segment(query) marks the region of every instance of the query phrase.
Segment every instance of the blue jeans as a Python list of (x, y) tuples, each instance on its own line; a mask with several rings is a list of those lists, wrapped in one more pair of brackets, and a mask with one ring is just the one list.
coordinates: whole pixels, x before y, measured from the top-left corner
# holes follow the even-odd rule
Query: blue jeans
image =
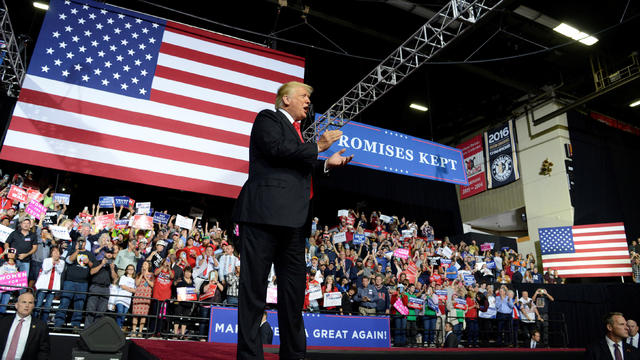
[(122, 327), (124, 323), (125, 319), (125, 315), (128, 311), (129, 308), (126, 305), (119, 303), (117, 304), (116, 305), (116, 311), (118, 314), (117, 318), (116, 316), (116, 321), (118, 325), (118, 326)]
[(497, 312), (496, 317), (498, 328), (498, 333), (497, 346), (503, 346), (506, 340), (507, 344), (511, 343), (511, 329), (512, 315), (509, 313), (503, 313)]
[(479, 325), (478, 320), (476, 319), (467, 318), (466, 320), (467, 326), (467, 337), (468, 345), (478, 345)]
[[(54, 325), (56, 327), (62, 327), (66, 321), (67, 310), (73, 300), (73, 307), (74, 311), (71, 320), (71, 325), (79, 327), (83, 317), (83, 313), (82, 312), (87, 294), (78, 294), (66, 292), (62, 292), (60, 304), (56, 313)], [(62, 290), (86, 292), (88, 288), (88, 283), (69, 281), (64, 281)]]
[(463, 322), (458, 322), (457, 324), (453, 326), (453, 331), (456, 336), (460, 342), (462, 339)]
[[(30, 263), (30, 261), (21, 261), (16, 259), (16, 262), (19, 273), (20, 272), (24, 271), (27, 275), (27, 277), (29, 277)], [(28, 289), (21, 289), (20, 288), (19, 293), (22, 294)]]
[(393, 326), (394, 346), (402, 346), (406, 345), (406, 332), (407, 320), (406, 316), (400, 315), (393, 315), (392, 320), (393, 318)]
[(423, 329), (424, 327), (423, 343), (427, 344), (434, 344), (435, 337), (436, 331), (436, 322), (437, 320), (435, 316), (424, 316), (423, 319)]
[(237, 307), (238, 305), (238, 297), (236, 296), (228, 296), (226, 299), (226, 304), (228, 305), (232, 305)]
[(11, 291), (5, 291), (7, 292), (3, 292), (0, 297), (0, 313), (6, 313), (6, 306), (9, 302), (11, 297)]
[(38, 290), (36, 298), (36, 308), (42, 307), (42, 310), (36, 310), (36, 317), (41, 319), (47, 323), (48, 323), (49, 313), (52, 303), (54, 297), (54, 293), (44, 290)]

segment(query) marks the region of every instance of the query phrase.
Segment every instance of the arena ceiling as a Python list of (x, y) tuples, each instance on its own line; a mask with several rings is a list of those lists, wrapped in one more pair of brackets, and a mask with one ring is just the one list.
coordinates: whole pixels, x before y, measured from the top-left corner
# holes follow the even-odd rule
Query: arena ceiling
[[(640, 31), (640, 4), (628, 0), (602, 1), (560, 1), (504, 0), (498, 9), (472, 28), (353, 120), (453, 145), (472, 133), (510, 118), (515, 109), (534, 98), (555, 95), (570, 102), (595, 92), (592, 64), (598, 63), (610, 74), (633, 64), (631, 55), (638, 52), (637, 35)], [(312, 98), (316, 112), (323, 112), (412, 34), (447, 2), (443, 0), (417, 1), (393, 0), (245, 0), (223, 1), (113, 0), (108, 3), (212, 30), (269, 46), (307, 58), (306, 81), (317, 89)], [(640, 81), (634, 80), (586, 103), (577, 109), (593, 110), (640, 127), (640, 105), (632, 109), (629, 104), (640, 98)], [(32, 49), (45, 13), (33, 7), (30, 0), (6, 0), (15, 32), (33, 39), (27, 50)], [(555, 32), (542, 19), (564, 22), (599, 39), (590, 47)], [(421, 112), (408, 108), (411, 101), (427, 105), (430, 111)]]

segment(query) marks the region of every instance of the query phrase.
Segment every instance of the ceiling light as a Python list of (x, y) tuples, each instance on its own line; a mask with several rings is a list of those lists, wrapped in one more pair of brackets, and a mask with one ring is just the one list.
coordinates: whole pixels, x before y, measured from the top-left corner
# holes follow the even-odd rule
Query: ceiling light
[(410, 106), (410, 108), (421, 111), (425, 112), (428, 111), (428, 108), (425, 106), (413, 103), (411, 103)]
[(45, 3), (36, 1), (34, 1), (33, 4), (34, 7), (40, 9), (44, 10), (48, 10), (49, 9), (49, 5)]
[(640, 105), (640, 99), (638, 100), (637, 100), (633, 102), (628, 106), (632, 107), (635, 107), (639, 105)]
[(589, 46), (592, 45), (598, 41), (598, 39), (573, 27), (569, 25), (564, 23), (560, 23), (560, 25), (556, 26), (553, 30), (575, 40), (577, 40), (584, 44)]

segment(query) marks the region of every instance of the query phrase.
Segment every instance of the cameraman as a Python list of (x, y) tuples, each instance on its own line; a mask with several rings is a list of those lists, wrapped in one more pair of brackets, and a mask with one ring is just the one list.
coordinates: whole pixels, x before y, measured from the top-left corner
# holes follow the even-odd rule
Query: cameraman
[(85, 324), (85, 328), (89, 327), (95, 320), (103, 316), (106, 311), (110, 294), (110, 284), (118, 277), (115, 271), (115, 267), (113, 261), (113, 251), (107, 248), (103, 248), (104, 256), (101, 262), (96, 266), (91, 268), (90, 272), (91, 276), (91, 284), (89, 288), (89, 296), (86, 308), (87, 314)]
[(539, 330), (541, 330), (543, 338), (543, 343), (549, 346), (549, 308), (550, 302), (554, 301), (554, 298), (548, 293), (546, 289), (540, 288), (536, 290), (536, 291), (532, 299), (537, 308), (539, 315), (536, 325)]
[[(71, 323), (74, 328), (79, 328), (82, 318), (82, 312), (86, 298), (86, 294), (90, 275), (90, 270), (93, 266), (95, 259), (92, 253), (86, 250), (86, 237), (78, 237), (76, 241), (72, 243), (68, 250), (70, 252), (73, 248), (73, 253), (65, 258), (67, 265), (65, 273), (65, 280), (63, 283), (63, 290), (59, 306), (55, 316), (55, 327), (60, 328), (65, 324), (67, 314), (67, 310), (72, 301), (74, 311), (71, 319)], [(64, 292), (66, 291), (82, 292), (78, 293)]]

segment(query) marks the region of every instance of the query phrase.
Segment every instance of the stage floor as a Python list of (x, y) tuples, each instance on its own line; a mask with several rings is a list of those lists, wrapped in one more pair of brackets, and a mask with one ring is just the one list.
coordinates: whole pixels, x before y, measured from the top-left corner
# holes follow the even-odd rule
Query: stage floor
[[(316, 360), (334, 359), (355, 360), (366, 360), (386, 358), (391, 359), (442, 359), (445, 354), (447, 359), (497, 360), (498, 359), (539, 360), (541, 356), (546, 360), (566, 360), (579, 358), (583, 357), (584, 349), (534, 349), (492, 348), (488, 349), (480, 348), (469, 349), (399, 348), (379, 349), (373, 350), (369, 348), (349, 348), (309, 347), (307, 353), (307, 359)], [(236, 353), (235, 344), (197, 342), (191, 341), (152, 340), (134, 339), (130, 347), (129, 354), (129, 359), (149, 359), (172, 360), (180, 358), (187, 358), (191, 360), (218, 360), (235, 359)], [(265, 359), (278, 359), (278, 346), (265, 346)]]

